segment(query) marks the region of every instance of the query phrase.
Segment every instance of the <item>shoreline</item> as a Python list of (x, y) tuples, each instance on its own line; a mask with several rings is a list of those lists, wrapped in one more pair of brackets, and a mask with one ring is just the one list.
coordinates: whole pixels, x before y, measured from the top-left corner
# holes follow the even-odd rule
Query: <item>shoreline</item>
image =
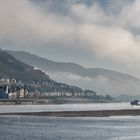
[(0, 116), (7, 115), (15, 115), (30, 116), (45, 116), (60, 117), (104, 117), (119, 116), (140, 116), (140, 109), (128, 109), (124, 110), (105, 110), (89, 111), (60, 111), (56, 112), (58, 111), (48, 112), (20, 112), (4, 113), (0, 113)]

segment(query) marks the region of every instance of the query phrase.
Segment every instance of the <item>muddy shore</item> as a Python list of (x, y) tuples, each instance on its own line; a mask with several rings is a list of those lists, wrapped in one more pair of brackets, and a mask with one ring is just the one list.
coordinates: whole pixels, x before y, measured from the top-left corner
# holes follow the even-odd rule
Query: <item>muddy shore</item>
[(139, 116), (140, 114), (140, 110), (138, 109), (129, 109), (127, 110), (106, 110), (90, 111), (69, 111), (53, 112), (23, 112), (13, 113), (15, 112), (11, 113), (0, 113), (0, 115), (19, 115), (34, 116), (47, 116), (62, 117), (102, 117), (117, 116)]

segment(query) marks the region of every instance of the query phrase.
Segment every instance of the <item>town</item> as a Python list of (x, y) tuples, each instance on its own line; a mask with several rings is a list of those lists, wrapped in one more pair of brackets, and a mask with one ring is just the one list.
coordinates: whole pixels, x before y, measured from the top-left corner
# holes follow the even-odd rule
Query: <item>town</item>
[(23, 104), (21, 103), (28, 104), (33, 104), (40, 103), (38, 104), (55, 103), (64, 103), (71, 99), (78, 98), (83, 98), (90, 99), (91, 97), (94, 99), (98, 100), (102, 98), (103, 100), (107, 99), (111, 100), (113, 99), (109, 96), (102, 96), (96, 95), (96, 93), (94, 91), (90, 90), (83, 90), (79, 88), (72, 86), (67, 86), (66, 84), (53, 82), (52, 81), (48, 81), (40, 80), (42, 81), (36, 80), (38, 81), (33, 81), (30, 83), (26, 84), (20, 80), (17, 80), (13, 78), (4, 77), (0, 77), (0, 103), (3, 104), (8, 102), (10, 105), (11, 103), (18, 104)]

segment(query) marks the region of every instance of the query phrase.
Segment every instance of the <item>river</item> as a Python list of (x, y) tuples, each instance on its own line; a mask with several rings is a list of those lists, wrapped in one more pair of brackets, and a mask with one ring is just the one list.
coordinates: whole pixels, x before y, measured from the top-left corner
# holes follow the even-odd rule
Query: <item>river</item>
[(75, 118), (52, 117), (40, 116), (42, 117), (36, 116), (0, 116), (0, 140), (139, 140), (140, 138), (140, 117), (133, 117), (129, 116), (125, 117), (114, 117), (88, 118), (81, 118), (83, 117)]
[[(134, 117), (130, 116), (104, 117), (98, 117), (100, 118), (94, 117), (58, 117), (36, 116), (0, 116), (0, 140), (140, 140), (140, 116)], [(27, 112), (58, 111), (76, 111), (99, 110), (104, 110), (133, 109), (129, 103), (109, 103), (111, 104), (105, 103), (107, 104), (74, 104), (52, 105), (4, 105), (0, 106), (0, 113), (13, 112)], [(134, 109), (140, 109), (140, 106), (135, 106)]]

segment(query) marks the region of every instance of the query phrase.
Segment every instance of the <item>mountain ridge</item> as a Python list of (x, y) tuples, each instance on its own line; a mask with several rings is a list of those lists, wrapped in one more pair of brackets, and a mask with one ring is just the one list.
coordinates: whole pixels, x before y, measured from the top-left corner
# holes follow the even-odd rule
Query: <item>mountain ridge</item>
[[(91, 72), (92, 69), (95, 73), (101, 73), (101, 71), (107, 72), (109, 75), (109, 72), (115, 73), (120, 75), (123, 76), (129, 77), (135, 80), (140, 80), (140, 79), (136, 77), (129, 74), (128, 74), (121, 72), (120, 72), (113, 70), (102, 68), (96, 67), (98, 68), (86, 68), (78, 64), (71, 62), (59, 62), (51, 60), (41, 57), (37, 55), (32, 54), (28, 52), (22, 51), (10, 51), (8, 50), (7, 52), (14, 56), (16, 58), (20, 60), (20, 61), (26, 62), (24, 61), (28, 58), (28, 62), (27, 60), (26, 63), (31, 64), (32, 62), (32, 66), (36, 67), (34, 66), (36, 65), (40, 65), (39, 69), (40, 68), (41, 68), (45, 70), (45, 69), (48, 70), (49, 71), (51, 69), (51, 73), (54, 67), (54, 71), (56, 71), (56, 67), (58, 67), (55, 65), (59, 64), (60, 65), (58, 69), (57, 68), (57, 73), (61, 67), (61, 71), (59, 72), (75, 72), (75, 74), (80, 74), (80, 72), (78, 71), (83, 71), (81, 72), (82, 74), (80, 75), (84, 76), (85, 71), (87, 71)], [(38, 63), (38, 59), (39, 59), (45, 64), (43, 65), (40, 63)], [(49, 63), (51, 68), (48, 67), (47, 68), (47, 69), (46, 68), (47, 63), (49, 66)], [(73, 70), (77, 69), (79, 70), (75, 70), (77, 71), (76, 72)], [(86, 76), (88, 76), (87, 74)]]
[(30, 82), (32, 80), (40, 79), (44, 80), (45, 79), (47, 80), (49, 77), (39, 70), (34, 70), (34, 68), (33, 67), (18, 60), (8, 53), (2, 50), (0, 50), (0, 71), (1, 75), (4, 75), (10, 78), (16, 78), (18, 80), (23, 80), (25, 82)]
[(140, 86), (140, 79), (131, 75), (107, 69), (99, 68), (85, 68), (82, 66), (78, 64), (72, 63), (58, 62), (46, 59), (30, 53), (21, 51), (8, 51), (8, 53), (9, 53), (21, 61), (22, 61), (36, 68), (40, 69), (49, 74), (51, 78), (57, 81), (66, 83), (72, 85), (70, 84), (83, 88), (91, 89), (97, 92), (97, 93), (105, 95), (106, 94), (117, 96), (123, 94), (129, 95), (133, 94), (135, 95), (139, 93), (140, 89), (139, 84)]
[[(84, 93), (84, 91), (83, 89), (78, 87), (78, 86), (69, 85), (61, 82), (55, 82), (57, 81), (50, 78), (50, 77), (40, 70), (37, 70), (33, 67), (28, 64), (25, 63), (17, 59), (16, 58), (5, 51), (0, 49), (0, 78), (5, 78), (16, 79), (16, 81), (21, 81), (23, 85), (24, 84), (27, 85), (31, 87), (30, 85), (31, 85), (35, 82), (40, 82), (38, 83), (45, 82), (49, 84), (46, 86), (42, 85), (42, 88), (40, 85), (40, 90), (44, 88), (46, 90), (54, 91), (56, 90), (63, 91), (61, 90), (67, 91), (67, 90), (71, 92), (75, 91), (77, 93)], [(37, 87), (34, 87), (34, 91), (36, 88)]]

